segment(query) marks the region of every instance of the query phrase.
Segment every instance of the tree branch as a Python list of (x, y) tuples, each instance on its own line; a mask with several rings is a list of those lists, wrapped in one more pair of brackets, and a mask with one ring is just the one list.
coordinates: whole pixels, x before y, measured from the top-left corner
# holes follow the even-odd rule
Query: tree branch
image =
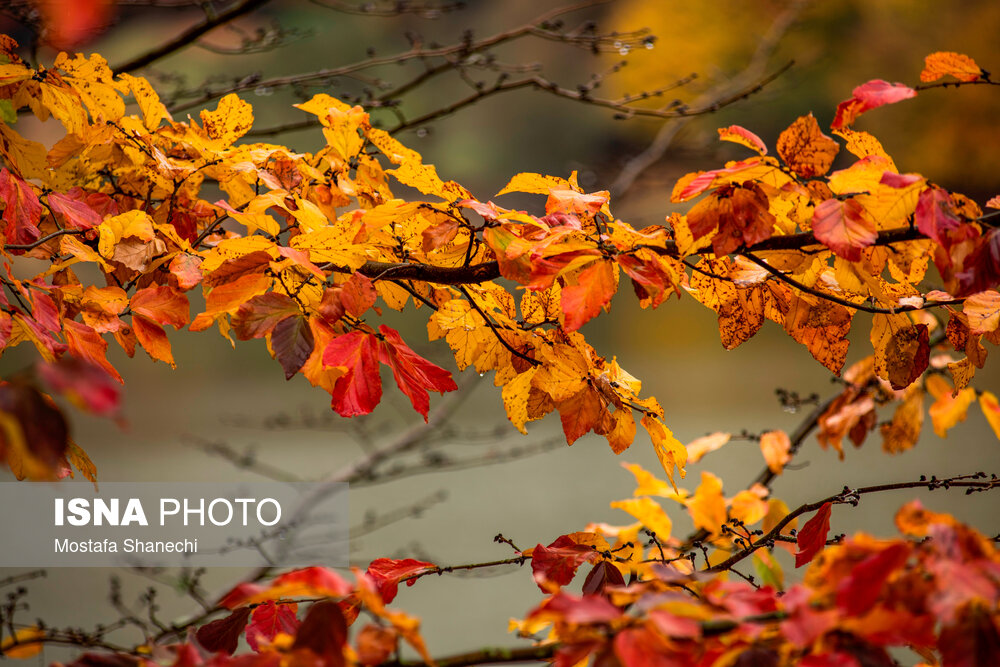
[(117, 73), (130, 72), (143, 68), (167, 56), (192, 44), (200, 37), (213, 29), (251, 12), (265, 5), (270, 0), (241, 0), (226, 10), (185, 31), (173, 39), (145, 53), (117, 66), (111, 69)]

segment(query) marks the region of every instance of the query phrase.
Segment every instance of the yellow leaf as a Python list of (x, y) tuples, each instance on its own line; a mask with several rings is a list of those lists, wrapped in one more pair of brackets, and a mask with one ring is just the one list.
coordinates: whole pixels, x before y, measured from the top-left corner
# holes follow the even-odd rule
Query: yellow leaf
[(505, 384), (502, 393), (503, 404), (508, 418), (517, 429), (523, 434), (527, 434), (525, 424), (530, 420), (527, 407), (533, 376), (538, 368), (532, 367)]
[(889, 171), (897, 172), (896, 166), (877, 138), (867, 132), (859, 131), (845, 127), (834, 130), (834, 133), (846, 140), (846, 147), (849, 152), (860, 158), (865, 158), (869, 156), (876, 156), (885, 160)]
[(686, 505), (696, 528), (703, 529), (714, 535), (719, 534), (727, 519), (726, 503), (722, 493), (722, 482), (720, 478), (710, 472), (702, 471), (702, 480), (695, 492), (694, 496), (687, 501)]
[(633, 492), (633, 496), (659, 496), (668, 498), (682, 503), (688, 495), (688, 492), (683, 490), (677, 492), (666, 482), (656, 477), (650, 472), (644, 469), (638, 464), (622, 462), (622, 466), (631, 472), (634, 476), (638, 485)]
[(252, 128), (254, 118), (252, 106), (241, 99), (235, 94), (230, 94), (222, 98), (215, 111), (203, 110), (200, 115), (205, 131), (211, 139), (219, 141), (223, 147), (229, 147)]
[(562, 178), (526, 172), (522, 172), (514, 176), (502, 190), (498, 192), (496, 196), (514, 192), (538, 194), (548, 194), (553, 189), (568, 189), (575, 190), (570, 182)]
[(0, 646), (0, 655), (11, 658), (20, 659), (30, 658), (42, 652), (43, 645), (39, 640), (46, 638), (46, 632), (35, 626), (17, 630), (13, 637), (5, 637)]
[(683, 444), (678, 441), (667, 427), (657, 417), (645, 414), (640, 422), (649, 434), (655, 451), (660, 462), (672, 485), (677, 489), (674, 479), (674, 467), (678, 469), (682, 478), (687, 474), (684, 469), (687, 459), (687, 451)]
[(932, 82), (949, 75), (961, 81), (968, 82), (975, 81), (984, 75), (983, 70), (977, 65), (973, 59), (966, 55), (953, 52), (935, 52), (925, 56), (925, 67), (920, 75), (920, 81), (925, 82)]
[(952, 396), (953, 390), (947, 381), (939, 375), (929, 375), (925, 381), (925, 388), (936, 400), (930, 407), (928, 411), (931, 418), (935, 433), (940, 437), (946, 437), (947, 431), (959, 422), (965, 420), (968, 408), (976, 398), (976, 391), (972, 388), (967, 388), (960, 391), (956, 396)]
[(442, 181), (438, 175), (434, 166), (411, 161), (403, 163), (400, 167), (387, 171), (402, 183), (418, 190), (423, 194), (437, 196), (449, 202), (471, 198), (471, 194), (463, 187), (453, 181)]
[(992, 392), (984, 391), (979, 399), (979, 404), (982, 411), (989, 424), (998, 438), (1000, 438), (1000, 403), (997, 398)]
[(924, 414), (923, 404), (924, 392), (919, 383), (915, 383), (905, 390), (903, 401), (897, 408), (890, 423), (881, 425), (880, 429), (883, 439), (883, 450), (891, 454), (900, 453), (911, 449), (917, 442), (923, 424)]
[(98, 247), (100, 255), (107, 259), (113, 258), (115, 246), (125, 237), (134, 237), (146, 242), (151, 241), (155, 235), (152, 218), (146, 212), (138, 210), (131, 210), (116, 216), (108, 218), (101, 223), (98, 228), (100, 236)]
[(648, 529), (655, 534), (662, 540), (669, 539), (672, 527), (672, 521), (659, 504), (648, 497), (625, 499), (610, 503), (611, 508), (620, 509), (627, 512), (637, 519)]
[(163, 120), (172, 122), (172, 118), (168, 111), (151, 85), (146, 79), (125, 73), (120, 75), (120, 79), (128, 84), (134, 98), (138, 105), (143, 118), (143, 123), (147, 130), (152, 132), (158, 128)]

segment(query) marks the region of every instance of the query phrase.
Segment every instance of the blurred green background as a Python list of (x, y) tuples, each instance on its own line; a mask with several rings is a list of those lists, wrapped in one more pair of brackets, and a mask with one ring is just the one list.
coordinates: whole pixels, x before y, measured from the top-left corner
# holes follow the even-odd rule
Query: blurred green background
[[(126, 429), (73, 412), (75, 435), (107, 481), (205, 481), (253, 478), (253, 473), (206, 453), (198, 443), (219, 442), (291, 473), (308, 477), (332, 470), (364, 453), (349, 425), (330, 416), (327, 396), (298, 377), (287, 383), (260, 340), (232, 347), (211, 331), (198, 334), (170, 334), (178, 369), (112, 352), (112, 361), (126, 378)], [(663, 222), (673, 181), (688, 171), (713, 168), (746, 152), (718, 141), (715, 129), (736, 123), (756, 133), (770, 146), (795, 117), (812, 111), (825, 126), (853, 87), (875, 77), (916, 84), (925, 54), (938, 50), (964, 51), (987, 69), (1000, 67), (1000, 4), (990, 1), (804, 2), (764, 69), (772, 73), (792, 59), (795, 65), (758, 94), (685, 124), (664, 155), (611, 204), (615, 214), (638, 227)], [(618, 458), (595, 436), (501, 465), (422, 475), (351, 491), (352, 515), (392, 512), (445, 489), (447, 501), (354, 541), (359, 565), (377, 556), (418, 557), (446, 565), (512, 556), (492, 539), (499, 531), (524, 548), (582, 528), (588, 521), (630, 522), (607, 503), (630, 495), (634, 480), (618, 463), (628, 461), (659, 470), (648, 441), (641, 436)], [(615, 356), (665, 406), (665, 422), (684, 443), (712, 431), (793, 429), (802, 415), (784, 413), (774, 395), (778, 388), (826, 397), (838, 390), (827, 372), (778, 328), (767, 323), (758, 337), (729, 353), (719, 344), (715, 315), (689, 299), (669, 301), (655, 311), (641, 311), (624, 289), (609, 314), (587, 325), (585, 333), (601, 355)], [(402, 133), (398, 138), (485, 200), (518, 171), (564, 175), (576, 169), (585, 188), (603, 190), (661, 129), (662, 120), (613, 120), (613, 113), (528, 89), (492, 97), (424, 127)], [(592, 19), (601, 33), (648, 27), (657, 38), (652, 49), (596, 54), (546, 40), (526, 39), (497, 49), (498, 58), (512, 64), (540, 63), (545, 76), (571, 89), (626, 59), (628, 65), (604, 80), (594, 95), (612, 97), (656, 88), (694, 72), (700, 76), (691, 85), (668, 94), (686, 102), (740, 73), (775, 17), (789, 10), (788, 2), (618, 0), (565, 15), (568, 30)], [(298, 38), (282, 48), (253, 55), (220, 55), (216, 50), (240, 45), (241, 33), (222, 27), (203, 38), (215, 51), (192, 46), (145, 71), (162, 91), (258, 76), (261, 80), (364, 60), (369, 49), (381, 56), (408, 50), (412, 32), (426, 45), (460, 42), (466, 29), (477, 39), (517, 26), (560, 4), (548, 0), (472, 1), (461, 11), (382, 18), (339, 12), (308, 2), (277, 0), (236, 23), (243, 36), (280, 27)], [(857, 125), (879, 137), (902, 171), (917, 171), (980, 202), (1000, 192), (1000, 95), (991, 87), (936, 90), (866, 115)], [(852, 486), (977, 471), (1000, 472), (1000, 445), (974, 405), (968, 419), (939, 440), (928, 426), (918, 448), (893, 458), (881, 453), (877, 433), (842, 462), (810, 440), (773, 490), (791, 506)], [(486, 575), (435, 578), (402, 590), (397, 605), (422, 617), (428, 646), (435, 655), (515, 641), (506, 635), (506, 619), (522, 616), (541, 598), (527, 571), (503, 571)], [(487, 376), (470, 390), (443, 448), (448, 457), (481, 456), (560, 437), (556, 417), (532, 424), (523, 438), (506, 422), (498, 391)], [(31, 583), (31, 616), (59, 625), (107, 621), (115, 616), (105, 603), (108, 571), (53, 570), (45, 581)], [(834, 510), (833, 531), (891, 534), (894, 509), (916, 494), (935, 510), (952, 512), (992, 535), (998, 533), (996, 497), (942, 492), (868, 497), (859, 508)], [(111, 28), (83, 48), (120, 63), (201, 19), (196, 9), (153, 9), (122, 5)], [(755, 444), (735, 442), (688, 469), (687, 487), (694, 489), (704, 468), (721, 476), (731, 496), (763, 466)], [(410, 119), (470, 94), (468, 85), (452, 72), (402, 98), (402, 112)], [(366, 79), (336, 79), (298, 92), (351, 96), (420, 74), (416, 62), (366, 72)], [(258, 128), (302, 119), (289, 89), (258, 86), (241, 95), (255, 106)], [(380, 443), (419, 419), (389, 381), (385, 400), (365, 426)], [(427, 311), (412, 311), (390, 321), (419, 352), (453, 370), (453, 362), (444, 344), (421, 344)], [(267, 139), (303, 151), (316, 149), (323, 137), (314, 128)], [(868, 320), (858, 317), (849, 364), (868, 353)], [(23, 347), (0, 358), (0, 376), (31, 362)], [(58, 130), (24, 119), (17, 128), (44, 142)], [(165, 618), (191, 609), (189, 600), (164, 594)], [(974, 385), (997, 391), (997, 371), (979, 373)], [(140, 574), (125, 574), (128, 593), (135, 597), (147, 581)], [(691, 525), (680, 510), (669, 508), (679, 536)], [(210, 572), (211, 582), (223, 587), (240, 573)], [(0, 27), (24, 41), (24, 30), (9, 20)], [(391, 127), (396, 116), (384, 110), (374, 117)], [(66, 654), (47, 650), (47, 661)]]

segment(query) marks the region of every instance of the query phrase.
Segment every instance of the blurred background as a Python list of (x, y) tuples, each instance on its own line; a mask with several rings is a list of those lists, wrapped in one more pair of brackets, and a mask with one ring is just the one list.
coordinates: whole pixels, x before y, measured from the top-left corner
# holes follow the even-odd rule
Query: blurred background
[[(824, 127), (854, 86), (876, 78), (916, 84), (926, 54), (943, 49), (967, 53), (986, 69), (1000, 68), (1000, 4), (989, 0), (948, 3), (914, 0), (820, 2), (619, 0), (586, 6), (555, 18), (573, 35), (621, 33), (595, 49), (529, 36), (498, 46), (491, 63), (443, 73), (396, 94), (430, 66), (419, 58), (338, 76), (316, 75), (290, 87), (273, 80), (405, 53), (416, 43), (427, 49), (487, 38), (516, 28), (564, 4), (547, 0), (470, 1), (466, 4), (275, 0), (141, 70), (170, 102), (177, 120), (217, 102), (189, 106), (201, 94), (237, 85), (255, 110), (258, 131), (301, 122), (304, 115), (288, 106), (319, 91), (354, 100), (399, 100), (396, 106), (372, 110), (373, 118), (390, 129), (469, 97), (479, 79), (492, 86), (499, 62), (512, 78), (529, 72), (595, 98), (615, 99), (698, 77), (644, 104), (699, 107), (704, 99), (741, 98), (717, 112), (685, 119), (615, 118), (615, 111), (529, 88), (495, 94), (396, 136), (485, 201), (519, 171), (565, 176), (576, 170), (585, 190), (613, 189), (612, 212), (637, 227), (664, 222), (672, 185), (682, 174), (746, 156), (743, 148), (718, 142), (716, 128), (739, 123), (773, 147), (778, 134), (800, 115), (813, 112)], [(630, 495), (635, 481), (619, 464), (634, 461), (653, 471), (660, 469), (643, 434), (617, 458), (600, 437), (586, 436), (568, 449), (555, 416), (531, 424), (525, 438), (509, 425), (490, 377), (466, 378), (463, 402), (449, 421), (403, 464), (395, 480), (351, 490), (351, 510), (359, 529), (351, 541), (359, 566), (378, 556), (415, 557), (444, 565), (498, 559), (514, 554), (492, 540), (500, 532), (524, 549), (597, 521), (623, 525), (631, 519), (607, 504)], [(346, 422), (330, 412), (327, 395), (297, 377), (288, 383), (260, 340), (236, 347), (210, 332), (170, 336), (178, 369), (110, 352), (126, 380), (125, 429), (72, 412), (75, 439), (90, 453), (104, 481), (241, 481), (262, 475), (315, 478), (362, 456), (368, 447), (389, 441), (420, 419), (389, 382), (384, 402), (369, 419)], [(642, 311), (623, 289), (609, 315), (595, 319), (583, 331), (601, 355), (616, 357), (665, 406), (665, 422), (684, 443), (713, 431), (793, 430), (805, 414), (783, 411), (776, 389), (828, 397), (839, 388), (806, 351), (769, 322), (755, 339), (728, 353), (719, 343), (715, 314), (689, 299), (669, 301), (655, 311)], [(916, 171), (981, 203), (1000, 192), (1000, 96), (993, 87), (935, 90), (864, 116), (857, 125), (879, 137), (902, 171)], [(979, 471), (1000, 472), (1000, 445), (976, 407), (943, 441), (929, 427), (917, 448), (894, 458), (880, 452), (878, 433), (842, 461), (811, 439), (773, 488), (791, 507), (853, 486)], [(508, 617), (522, 617), (541, 597), (528, 572), (513, 568), (466, 577), (444, 576), (402, 590), (396, 604), (421, 616), (427, 644), (434, 655), (516, 642), (506, 631)], [(102, 53), (113, 66), (129, 61), (206, 19), (199, 2), (127, 0), (113, 6), (92, 0), (94, 21), (58, 38), (77, 51)], [(174, 574), (64, 569), (29, 583), (30, 616), (55, 625), (89, 625), (118, 617), (106, 600), (112, 573), (123, 579), (126, 601), (134, 601), (152, 579), (168, 582), (160, 597), (166, 619), (192, 610), (191, 601), (169, 587)], [(918, 494), (931, 509), (951, 512), (991, 535), (998, 533), (996, 497), (940, 491), (867, 497), (858, 508), (835, 508), (832, 530), (892, 535), (894, 509)], [(764, 464), (755, 443), (734, 442), (688, 469), (687, 488), (697, 487), (703, 468), (721, 476), (728, 496), (743, 488)], [(34, 42), (28, 25), (42, 15), (35, 6), (12, 0), (0, 23), (24, 47), (24, 57), (49, 64), (56, 51)], [(417, 344), (425, 334), (426, 312), (413, 311), (389, 320), (420, 353), (452, 370), (454, 362), (444, 344)], [(259, 137), (310, 152), (323, 140), (315, 127)], [(15, 128), (39, 141), (53, 141), (62, 131), (21, 115)], [(868, 354), (868, 318), (855, 319), (850, 364)], [(24, 346), (0, 358), (0, 377), (32, 363)], [(239, 571), (208, 572), (205, 584), (219, 589), (239, 579)], [(988, 365), (973, 384), (997, 391), (999, 374)], [(680, 536), (691, 526), (680, 508), (669, 508)], [(49, 649), (38, 660), (64, 659), (67, 653)], [(759, 93), (740, 95), (781, 70)]]

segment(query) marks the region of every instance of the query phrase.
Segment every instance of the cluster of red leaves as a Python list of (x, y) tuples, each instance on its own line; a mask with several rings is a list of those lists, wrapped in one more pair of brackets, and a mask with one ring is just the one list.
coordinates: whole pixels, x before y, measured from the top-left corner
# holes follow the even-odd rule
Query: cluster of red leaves
[(954, 667), (991, 664), (1000, 649), (1000, 556), (993, 542), (948, 516), (931, 513), (914, 501), (897, 514), (897, 527), (910, 539), (878, 540), (861, 534), (824, 549), (829, 529), (830, 505), (824, 505), (799, 533), (798, 563), (814, 559), (803, 582), (781, 593), (769, 586), (755, 588), (745, 581), (683, 573), (674, 566), (655, 562), (642, 567), (643, 576), (624, 581), (638, 566), (614, 552), (585, 551), (577, 541), (565, 536), (543, 551), (545, 558), (539, 563), (539, 545), (534, 551), (535, 577), (563, 586), (569, 584), (581, 562), (595, 562), (579, 596), (558, 590), (531, 611), (519, 626), (521, 632), (538, 633), (547, 628), (552, 631), (547, 641), (555, 642), (554, 664), (569, 667), (592, 655), (595, 664), (618, 664), (628, 667), (727, 665), (889, 666), (897, 664), (887, 651), (906, 646), (930, 664)]

